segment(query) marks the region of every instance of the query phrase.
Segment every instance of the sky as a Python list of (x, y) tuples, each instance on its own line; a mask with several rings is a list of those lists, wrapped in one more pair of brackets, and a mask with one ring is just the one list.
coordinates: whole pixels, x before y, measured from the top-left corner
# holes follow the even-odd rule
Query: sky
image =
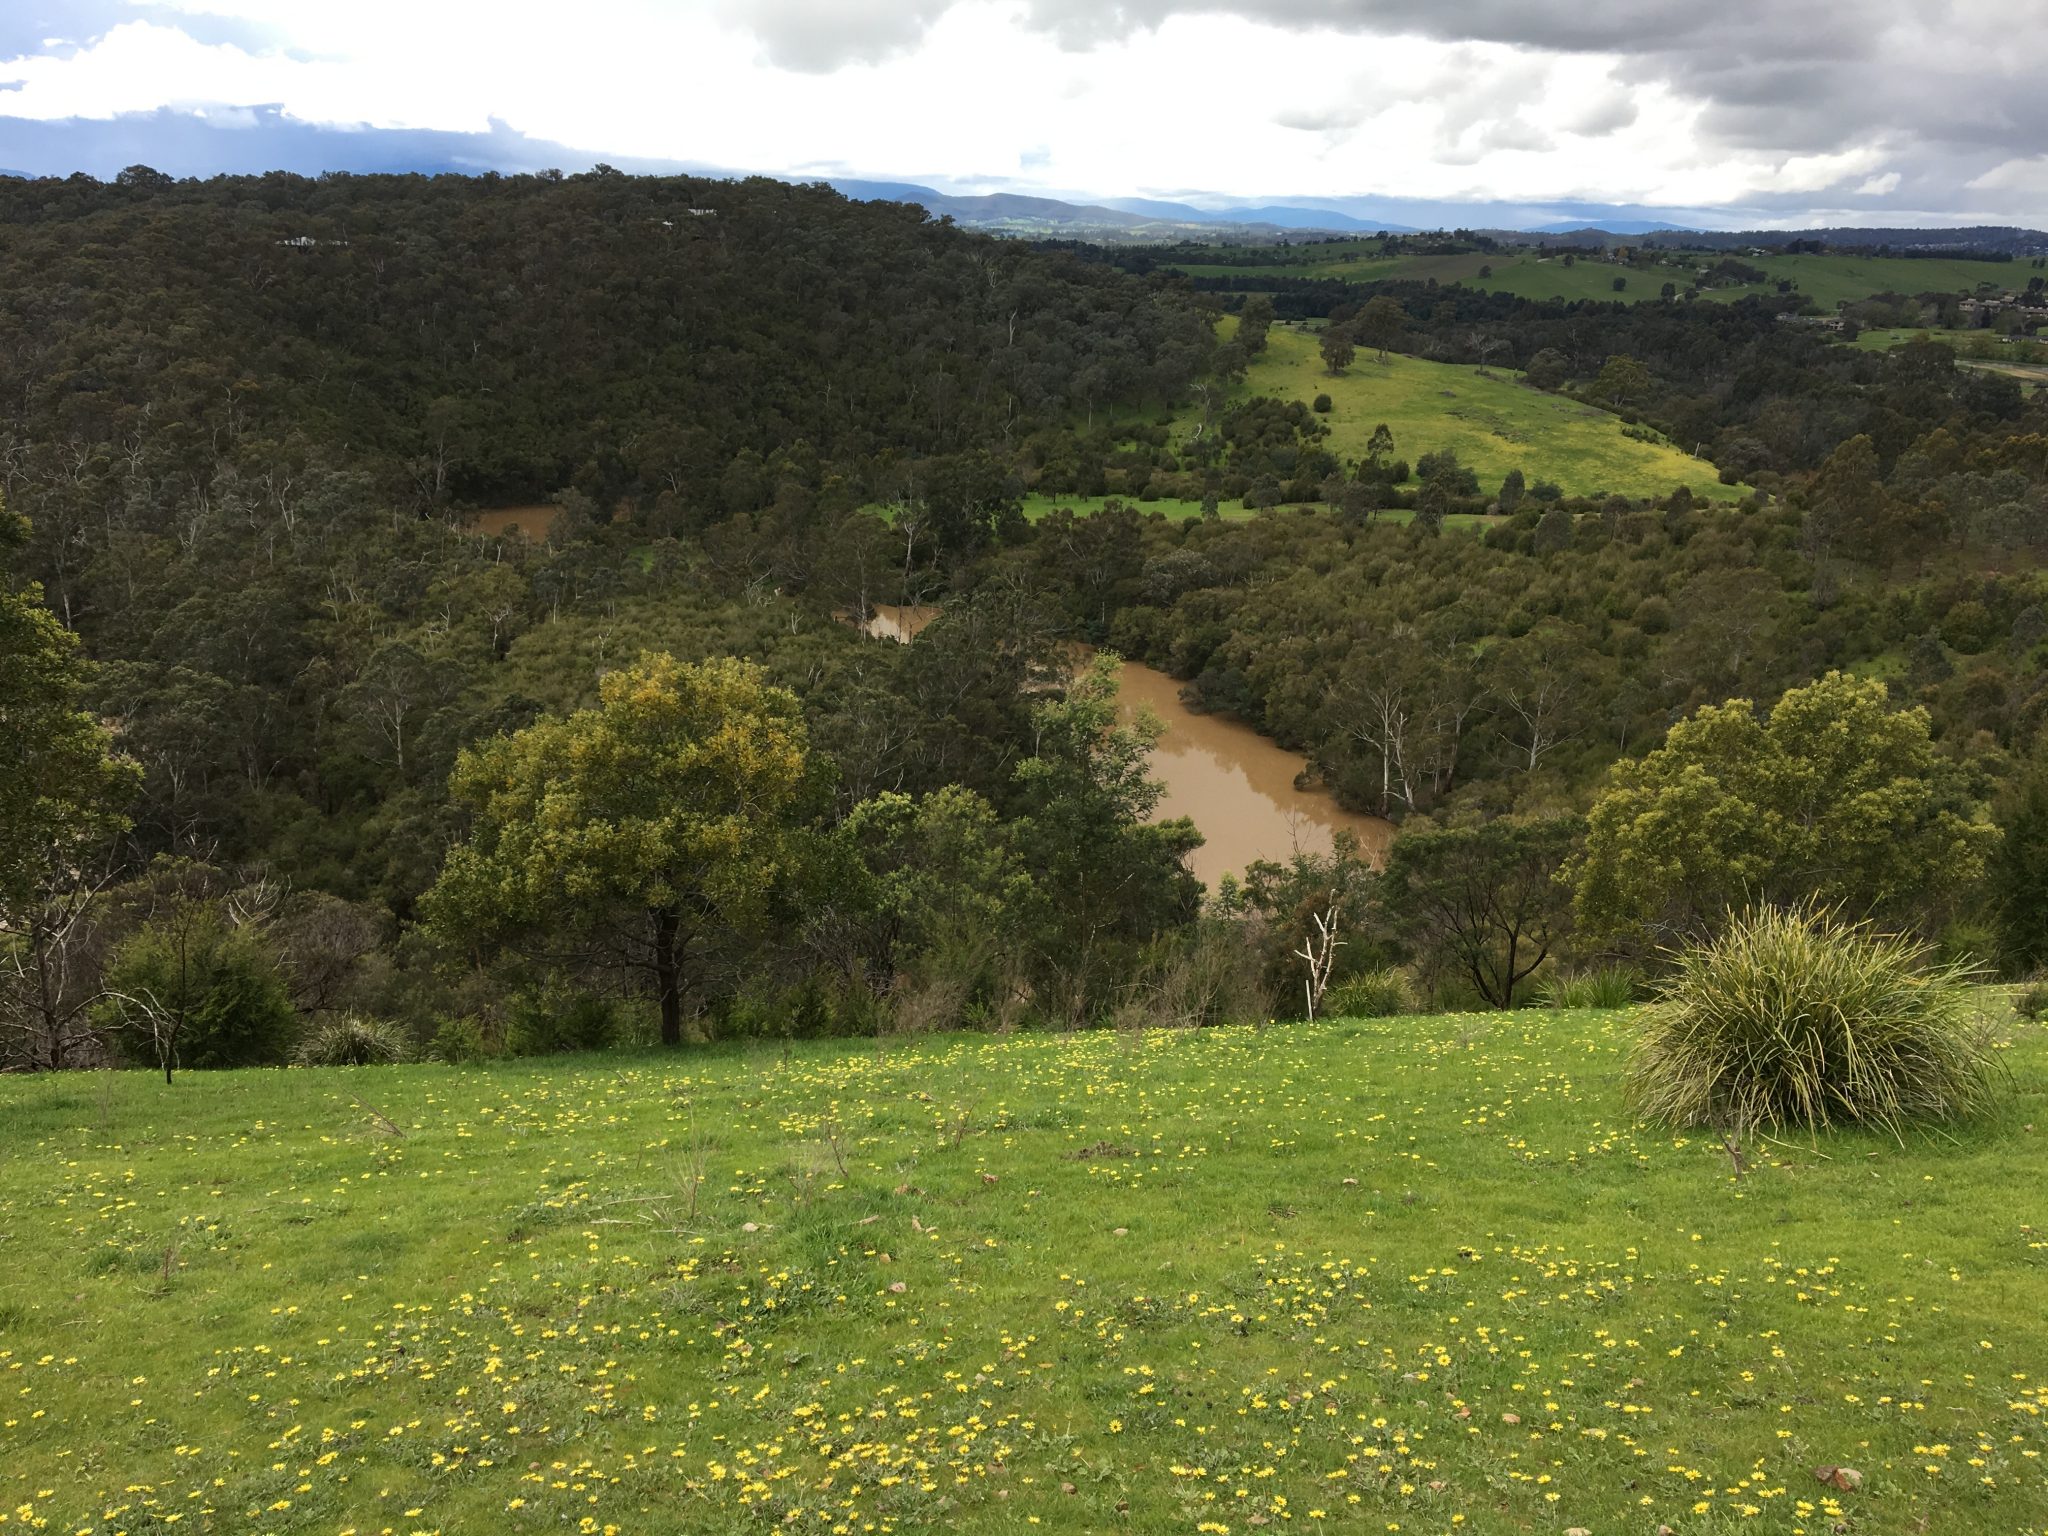
[(2048, 5), (2038, 0), (1274, 0), (441, 0), (0, 0), (0, 171), (105, 174), (139, 161), (180, 175), (270, 169), (579, 168), (594, 161), (918, 182), (948, 191), (1177, 199), (1204, 204), (1373, 196), (1474, 204), (1574, 203), (1639, 209), (1703, 227), (1996, 223), (2048, 227)]

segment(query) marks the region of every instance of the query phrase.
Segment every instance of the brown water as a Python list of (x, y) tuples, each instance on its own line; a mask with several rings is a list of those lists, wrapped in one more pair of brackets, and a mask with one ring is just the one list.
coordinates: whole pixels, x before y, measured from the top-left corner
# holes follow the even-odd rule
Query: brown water
[(491, 509), (476, 513), (465, 525), (466, 531), (483, 536), (498, 537), (515, 531), (529, 540), (538, 541), (546, 539), (559, 515), (559, 508), (551, 504), (535, 504)]
[(1127, 713), (1147, 704), (1168, 726), (1150, 760), (1151, 771), (1167, 786), (1157, 816), (1191, 818), (1206, 840), (1189, 861), (1196, 876), (1213, 889), (1224, 873), (1239, 873), (1255, 859), (1283, 861), (1296, 852), (1329, 853), (1336, 833), (1347, 829), (1357, 837), (1362, 854), (1376, 865), (1383, 864), (1395, 827), (1381, 818), (1346, 811), (1325, 791), (1295, 787), (1305, 761), (1233, 717), (1191, 712), (1179, 699), (1180, 682), (1143, 664), (1125, 662), (1119, 672), (1120, 700)]
[[(1151, 772), (1167, 786), (1157, 813), (1160, 820), (1187, 815), (1207, 839), (1189, 861), (1196, 876), (1213, 889), (1224, 873), (1239, 873), (1256, 859), (1284, 861), (1296, 852), (1329, 853), (1340, 829), (1356, 835), (1362, 853), (1375, 865), (1383, 863), (1395, 827), (1381, 818), (1346, 811), (1325, 791), (1295, 787), (1305, 761), (1231, 716), (1193, 713), (1180, 699), (1180, 682), (1140, 663), (1126, 662), (1119, 669), (1120, 702), (1127, 716), (1148, 705), (1168, 728), (1150, 757)], [(875, 606), (865, 631), (871, 636), (907, 643), (939, 614), (937, 606)]]

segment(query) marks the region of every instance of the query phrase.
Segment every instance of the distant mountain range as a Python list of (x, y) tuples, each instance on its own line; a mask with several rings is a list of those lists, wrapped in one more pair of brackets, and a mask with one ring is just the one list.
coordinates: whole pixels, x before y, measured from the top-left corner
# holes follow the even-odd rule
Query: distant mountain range
[[(1256, 241), (1304, 235), (1409, 234), (1429, 228), (1469, 228), (1507, 242), (1539, 240), (1588, 245), (1639, 243), (1723, 249), (1781, 245), (1794, 238), (1820, 239), (1831, 245), (1926, 251), (1983, 251), (2025, 255), (2048, 253), (2048, 233), (2014, 227), (1922, 228), (1841, 228), (1730, 231), (1704, 230), (1615, 210), (1595, 218), (1539, 218), (1509, 224), (1500, 215), (1522, 211), (1497, 205), (1397, 203), (1390, 199), (1356, 198), (1286, 202), (1252, 201), (1213, 207), (1148, 198), (1109, 198), (1087, 203), (1010, 193), (973, 195), (945, 193), (914, 183), (833, 179), (830, 185), (852, 199), (909, 202), (968, 227), (1012, 234), (1123, 242), (1151, 242), (1237, 238)], [(1419, 214), (1430, 222), (1401, 222), (1366, 211), (1377, 206)]]
[[(912, 202), (966, 227), (1018, 236), (1118, 243), (1167, 243), (1184, 240), (1259, 243), (1297, 238), (1467, 229), (1500, 239), (1586, 245), (1636, 243), (1737, 250), (1807, 237), (1835, 245), (1949, 252), (1983, 251), (2020, 256), (2048, 254), (2048, 233), (2011, 227), (1778, 229), (1737, 231), (1703, 228), (1726, 210), (1668, 209), (1577, 201), (1512, 203), (1435, 200), (1374, 195), (1225, 197), (1190, 190), (1177, 198), (946, 192), (915, 182), (834, 178), (829, 183), (851, 199)], [(287, 118), (278, 107), (254, 108), (255, 126), (229, 135), (246, 170), (275, 168), (313, 176), (325, 172), (467, 174), (493, 169), (516, 174), (551, 167), (579, 170), (596, 162), (588, 152), (527, 136), (496, 120), (481, 134), (398, 129), (339, 132)], [(0, 176), (27, 179), (79, 169), (110, 179), (121, 166), (143, 162), (178, 177), (211, 175), (222, 162), (223, 130), (187, 113), (163, 109), (106, 121), (33, 122), (1, 116), (12, 156), (44, 170), (0, 169)], [(747, 172), (693, 162), (615, 157), (617, 167), (633, 173), (744, 176)], [(820, 179), (784, 173), (790, 182)]]
[(1329, 210), (1278, 204), (1215, 210), (1180, 203), (1146, 199), (1110, 199), (1100, 203), (1075, 203), (1053, 198), (1010, 193), (972, 195), (943, 193), (918, 184), (834, 179), (828, 184), (851, 199), (910, 202), (967, 227), (1025, 233), (1120, 238), (1153, 241), (1212, 234), (1221, 226), (1248, 235), (1276, 236), (1295, 231), (1327, 233), (1415, 232), (1415, 227), (1364, 219)]

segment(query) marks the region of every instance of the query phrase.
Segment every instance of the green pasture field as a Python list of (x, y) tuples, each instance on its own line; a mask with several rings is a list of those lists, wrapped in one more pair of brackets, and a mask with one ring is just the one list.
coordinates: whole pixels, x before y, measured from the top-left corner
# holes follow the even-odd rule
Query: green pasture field
[(2039, 1533), (2048, 1527), (2048, 1034), (2000, 1006), (2013, 1096), (1998, 1119), (1895, 1140), (1857, 1133), (1750, 1143), (1741, 1172), (1718, 1136), (1640, 1125), (1619, 1097), (1631, 1013), (1484, 1014), (1194, 1032), (950, 1036), (435, 1066), (188, 1074), (169, 1087), (147, 1071), (0, 1079), (0, 1530), (78, 1533), (916, 1533), (1557, 1533)]
[(2024, 379), (2048, 379), (2048, 338), (2030, 338), (2005, 341), (1989, 330), (1902, 329), (1862, 330), (1852, 345), (1863, 350), (1888, 350), (1920, 338), (1941, 342), (1956, 350), (1958, 364), (2005, 372)]
[[(1667, 252), (1660, 263), (1643, 269), (1580, 258), (1567, 268), (1562, 256), (1527, 248), (1500, 252), (1372, 258), (1319, 257), (1313, 246), (1302, 250), (1302, 259), (1241, 268), (1197, 263), (1176, 267), (1192, 276), (1299, 276), (1362, 282), (1397, 280), (1464, 284), (1532, 299), (1635, 301), (1658, 298), (1667, 280), (1683, 292), (1699, 268), (1712, 266), (1724, 253)], [(1776, 281), (1792, 278), (1799, 293), (1826, 310), (1882, 292), (1970, 294), (1986, 283), (2001, 290), (2024, 286), (2030, 270), (2023, 264), (1951, 258), (1866, 257), (1834, 253), (1753, 257), (1740, 253), (1725, 253), (1769, 274), (1766, 284), (1701, 289), (1702, 299), (1729, 300), (1752, 294), (1776, 294)], [(1618, 294), (1611, 287), (1616, 276), (1627, 278), (1627, 288)], [(1481, 267), (1490, 268), (1491, 277), (1480, 278)]]
[[(1510, 469), (1521, 467), (1530, 483), (1549, 480), (1571, 495), (1662, 496), (1685, 484), (1701, 497), (1736, 501), (1746, 490), (1720, 484), (1712, 465), (1669, 446), (1624, 437), (1620, 418), (1594, 407), (1526, 386), (1512, 370), (1481, 370), (1392, 354), (1382, 363), (1369, 348), (1361, 348), (1344, 376), (1331, 377), (1321, 359), (1314, 334), (1277, 325), (1247, 375), (1242, 393), (1312, 402), (1319, 393), (1331, 395), (1333, 411), (1320, 418), (1331, 427), (1329, 449), (1346, 462), (1361, 457), (1377, 423), (1388, 424), (1399, 456), (1413, 463), (1424, 453), (1449, 447), (1478, 472), (1483, 489), (1491, 493)], [(1175, 427), (1175, 440), (1184, 440), (1196, 426), (1194, 414), (1185, 411)]]

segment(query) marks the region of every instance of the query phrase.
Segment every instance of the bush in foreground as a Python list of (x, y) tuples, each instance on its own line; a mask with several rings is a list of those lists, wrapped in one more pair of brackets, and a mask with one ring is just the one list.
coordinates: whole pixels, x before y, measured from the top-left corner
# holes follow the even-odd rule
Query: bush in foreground
[(293, 1058), (301, 1066), (351, 1066), (392, 1063), (405, 1060), (410, 1054), (408, 1040), (396, 1025), (354, 1016), (346, 1016), (310, 1032), (299, 1044)]
[(1676, 973), (1660, 990), (1630, 1064), (1627, 1088), (1638, 1113), (1675, 1124), (1733, 1129), (1875, 1125), (1895, 1132), (1910, 1121), (1958, 1118), (1985, 1109), (1995, 1097), (1998, 1073), (1970, 986), (1976, 972), (1964, 963), (1932, 961), (1930, 947), (1910, 938), (1880, 935), (1864, 924), (1844, 924), (1833, 915), (1765, 907), (1735, 916), (1717, 940), (1679, 955)]

